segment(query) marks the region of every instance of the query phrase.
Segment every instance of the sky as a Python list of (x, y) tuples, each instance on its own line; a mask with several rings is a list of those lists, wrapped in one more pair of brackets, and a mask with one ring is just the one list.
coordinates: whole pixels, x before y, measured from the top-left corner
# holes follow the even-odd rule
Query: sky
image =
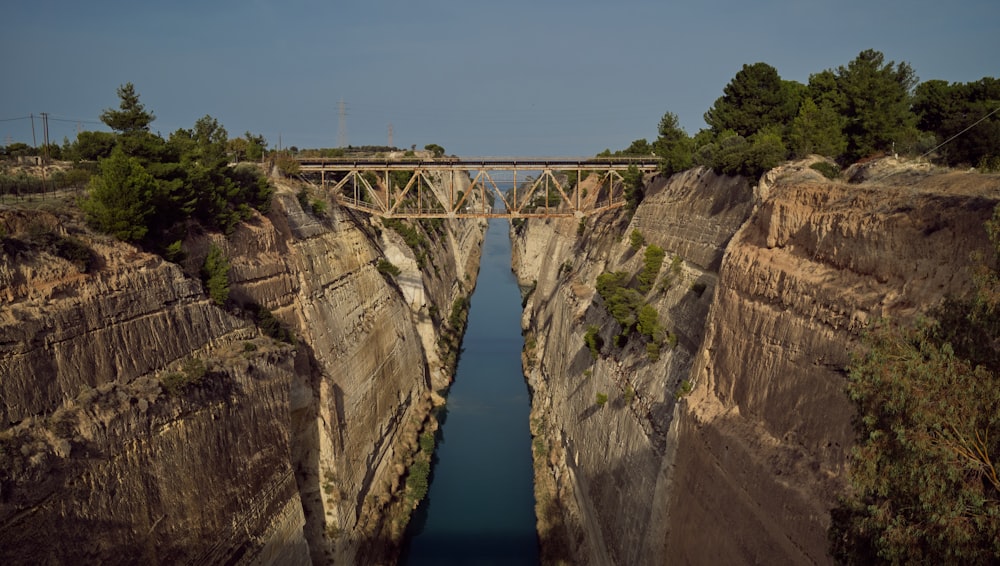
[(655, 140), (659, 119), (671, 111), (690, 135), (705, 127), (703, 116), (744, 64), (766, 62), (784, 79), (807, 83), (811, 74), (846, 65), (865, 49), (881, 50), (887, 61), (908, 62), (920, 80), (967, 82), (1000, 75), (1000, 0), (757, 0), (654, 1), (650, 0), (327, 0), (124, 0), (7, 0), (0, 23), (3, 80), (0, 84), (0, 146), (12, 142), (43, 143), (41, 112), (47, 113), (50, 142), (73, 140), (79, 130), (109, 130), (98, 120), (102, 110), (118, 107), (117, 87), (131, 81), (146, 108), (157, 116), (151, 128), (165, 137), (209, 114), (235, 138), (247, 132), (264, 135), (270, 147), (337, 147), (342, 137), (350, 145), (387, 145), (391, 125), (393, 145), (404, 148), (438, 144), (449, 154), (464, 156), (584, 156), (624, 148), (637, 139)]

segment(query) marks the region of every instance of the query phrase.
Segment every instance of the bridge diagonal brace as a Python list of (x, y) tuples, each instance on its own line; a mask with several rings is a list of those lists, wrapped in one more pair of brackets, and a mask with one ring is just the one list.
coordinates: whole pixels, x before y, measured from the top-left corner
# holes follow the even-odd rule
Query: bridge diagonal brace
[(410, 190), (412, 189), (415, 184), (419, 186), (419, 181), (422, 169), (413, 169), (413, 172), (404, 188), (399, 195), (397, 195), (396, 201), (386, 213), (389, 217), (394, 214), (405, 199)]

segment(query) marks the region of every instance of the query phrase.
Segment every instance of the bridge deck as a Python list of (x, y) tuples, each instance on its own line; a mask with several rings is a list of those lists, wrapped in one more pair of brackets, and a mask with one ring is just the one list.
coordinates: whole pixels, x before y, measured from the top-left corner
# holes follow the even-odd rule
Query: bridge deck
[(560, 157), (461, 157), (429, 159), (415, 158), (390, 159), (386, 158), (296, 158), (301, 169), (309, 171), (394, 170), (409, 170), (420, 169), (430, 171), (471, 170), (512, 171), (566, 170), (603, 171), (611, 170), (622, 171), (634, 165), (641, 171), (654, 171), (660, 165), (656, 156), (645, 157), (582, 158)]

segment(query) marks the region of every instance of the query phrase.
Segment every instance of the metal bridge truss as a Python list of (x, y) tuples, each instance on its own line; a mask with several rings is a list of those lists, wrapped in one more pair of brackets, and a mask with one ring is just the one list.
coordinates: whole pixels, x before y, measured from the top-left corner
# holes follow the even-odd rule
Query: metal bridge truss
[[(655, 158), (638, 159), (622, 158), (600, 159), (548, 159), (445, 158), (434, 160), (390, 160), (299, 159), (301, 173), (314, 177), (318, 173), (321, 186), (330, 190), (341, 206), (388, 218), (527, 218), (582, 217), (623, 206), (625, 202), (622, 172), (633, 166), (644, 172), (656, 171), (658, 164)], [(584, 174), (598, 174), (599, 197), (585, 199), (581, 187)], [(503, 191), (495, 179), (499, 174), (512, 175), (512, 187)], [(525, 175), (519, 184), (518, 173)]]

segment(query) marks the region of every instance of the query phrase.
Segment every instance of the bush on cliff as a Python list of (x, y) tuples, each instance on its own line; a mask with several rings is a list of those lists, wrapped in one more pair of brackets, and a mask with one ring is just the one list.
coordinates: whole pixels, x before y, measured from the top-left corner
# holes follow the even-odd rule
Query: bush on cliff
[(207, 255), (202, 268), (202, 277), (209, 295), (213, 302), (217, 305), (222, 306), (228, 301), (230, 291), (228, 277), (231, 265), (224, 255), (221, 249), (216, 246), (212, 245)]

